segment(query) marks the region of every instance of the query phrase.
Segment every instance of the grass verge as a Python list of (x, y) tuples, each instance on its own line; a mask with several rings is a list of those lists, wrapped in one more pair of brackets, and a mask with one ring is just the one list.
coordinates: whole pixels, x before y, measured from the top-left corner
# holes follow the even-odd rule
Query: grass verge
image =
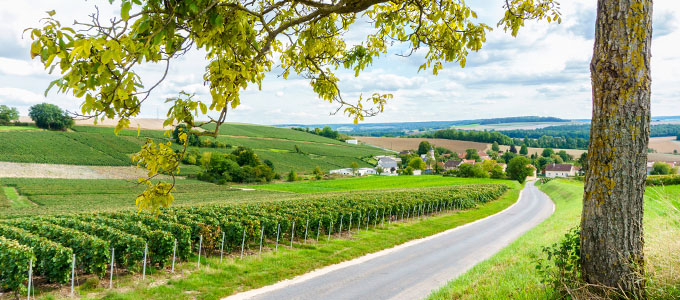
[[(554, 291), (542, 285), (535, 267), (537, 259), (543, 256), (541, 247), (551, 245), (560, 240), (569, 229), (579, 225), (582, 205), (583, 185), (580, 183), (562, 180), (554, 180), (539, 187), (556, 203), (556, 211), (552, 216), (538, 226), (531, 230), (489, 259), (477, 265), (466, 273), (448, 283), (439, 290), (431, 294), (428, 299), (549, 299), (558, 297)], [(678, 267), (680, 260), (680, 224), (677, 217), (672, 211), (678, 211), (678, 202), (669, 199), (676, 199), (680, 192), (680, 186), (668, 188), (651, 187), (647, 189), (645, 204), (645, 252), (647, 259), (647, 271), (649, 278), (648, 290), (652, 299), (677, 299), (680, 295), (680, 273)]]
[(211, 257), (203, 260), (201, 269), (197, 270), (195, 259), (180, 266), (179, 272), (185, 272), (186, 276), (172, 276), (165, 273), (147, 277), (147, 281), (141, 282), (138, 277), (128, 277), (117, 283), (120, 287), (112, 292), (101, 288), (82, 292), (85, 298), (130, 299), (216, 299), (236, 293), (272, 284), (284, 279), (293, 277), (310, 271), (392, 247), (408, 241), (428, 236), (480, 219), (498, 212), (516, 202), (521, 186), (515, 183), (513, 188), (498, 200), (487, 203), (471, 210), (431, 217), (419, 222), (394, 223), (388, 228), (378, 228), (367, 231), (363, 230), (349, 238), (336, 238), (326, 241), (322, 238), (319, 243), (299, 244), (294, 245), (295, 250), (291, 250), (286, 246), (279, 245), (279, 252), (265, 252), (260, 256), (248, 256), (242, 260), (237, 257), (229, 257), (221, 264), (218, 257)]

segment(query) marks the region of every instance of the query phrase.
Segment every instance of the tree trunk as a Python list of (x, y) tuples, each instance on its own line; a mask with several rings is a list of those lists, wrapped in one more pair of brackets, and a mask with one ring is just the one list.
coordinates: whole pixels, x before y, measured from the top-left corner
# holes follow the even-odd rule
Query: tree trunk
[(582, 275), (586, 282), (602, 285), (639, 297), (644, 297), (643, 214), (643, 198), (645, 186), (647, 155), (650, 125), (650, 48), (652, 37), (652, 0), (598, 0), (594, 51), (590, 67), (591, 71), (593, 102), (592, 120), (581, 224), (582, 229), (581, 238)]

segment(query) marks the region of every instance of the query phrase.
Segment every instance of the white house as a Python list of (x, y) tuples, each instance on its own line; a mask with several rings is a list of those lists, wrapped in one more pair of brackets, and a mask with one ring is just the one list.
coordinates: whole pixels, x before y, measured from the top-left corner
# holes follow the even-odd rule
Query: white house
[(356, 170), (356, 175), (351, 168), (343, 168), (345, 169), (340, 169), (330, 170), (329, 172), (330, 174), (351, 175), (363, 176), (368, 175), (376, 175), (377, 173), (374, 169), (370, 168), (360, 168)]
[(358, 140), (354, 139), (350, 140), (346, 140), (345, 142), (351, 144), (357, 145), (358, 144)]
[(546, 165), (545, 170), (545, 176), (551, 178), (560, 177), (575, 176), (576, 172), (576, 171), (573, 165), (569, 164), (553, 164), (555, 163)]
[(396, 174), (398, 169), (398, 165), (396, 159), (389, 157), (384, 156), (379, 158), (376, 168), (380, 166), (383, 170), (382, 174), (387, 175)]

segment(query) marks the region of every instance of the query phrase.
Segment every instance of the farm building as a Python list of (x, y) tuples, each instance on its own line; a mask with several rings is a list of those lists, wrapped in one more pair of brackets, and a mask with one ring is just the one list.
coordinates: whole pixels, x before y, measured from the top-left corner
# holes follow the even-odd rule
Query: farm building
[(354, 139), (350, 139), (352, 140), (347, 140), (344, 142), (351, 144), (357, 145), (358, 144), (358, 140)]
[(573, 165), (569, 164), (553, 164), (555, 163), (546, 165), (545, 170), (545, 176), (550, 178), (561, 177), (574, 176), (576, 175), (576, 171)]
[(397, 161), (395, 158), (383, 156), (378, 159), (377, 167), (380, 167), (385, 171), (382, 173), (386, 175), (391, 174), (396, 174), (398, 167)]
[(377, 173), (374, 169), (370, 168), (360, 168), (356, 170), (356, 175), (351, 168), (345, 168), (343, 169), (338, 169), (332, 170), (329, 172), (330, 174), (351, 175), (361, 176), (370, 175), (376, 175)]

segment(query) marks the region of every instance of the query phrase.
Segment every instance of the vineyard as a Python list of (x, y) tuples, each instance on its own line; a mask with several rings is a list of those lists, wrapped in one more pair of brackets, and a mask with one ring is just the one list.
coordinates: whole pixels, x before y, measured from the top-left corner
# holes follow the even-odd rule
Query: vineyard
[(0, 220), (0, 282), (2, 289), (20, 291), (25, 289), (31, 272), (47, 283), (67, 283), (72, 276), (72, 269), (78, 274), (91, 274), (102, 277), (113, 267), (132, 273), (145, 272), (148, 267), (162, 268), (179, 260), (186, 260), (196, 255), (220, 255), (231, 252), (240, 253), (257, 251), (272, 244), (300, 242), (326, 237), (330, 239), (333, 234), (347, 234), (357, 230), (388, 225), (394, 222), (452, 210), (463, 210), (499, 198), (509, 187), (501, 184), (486, 184), (422, 189), (388, 190), (330, 195), (318, 195), (300, 199), (173, 208), (166, 211), (158, 217), (130, 212), (93, 213)]

